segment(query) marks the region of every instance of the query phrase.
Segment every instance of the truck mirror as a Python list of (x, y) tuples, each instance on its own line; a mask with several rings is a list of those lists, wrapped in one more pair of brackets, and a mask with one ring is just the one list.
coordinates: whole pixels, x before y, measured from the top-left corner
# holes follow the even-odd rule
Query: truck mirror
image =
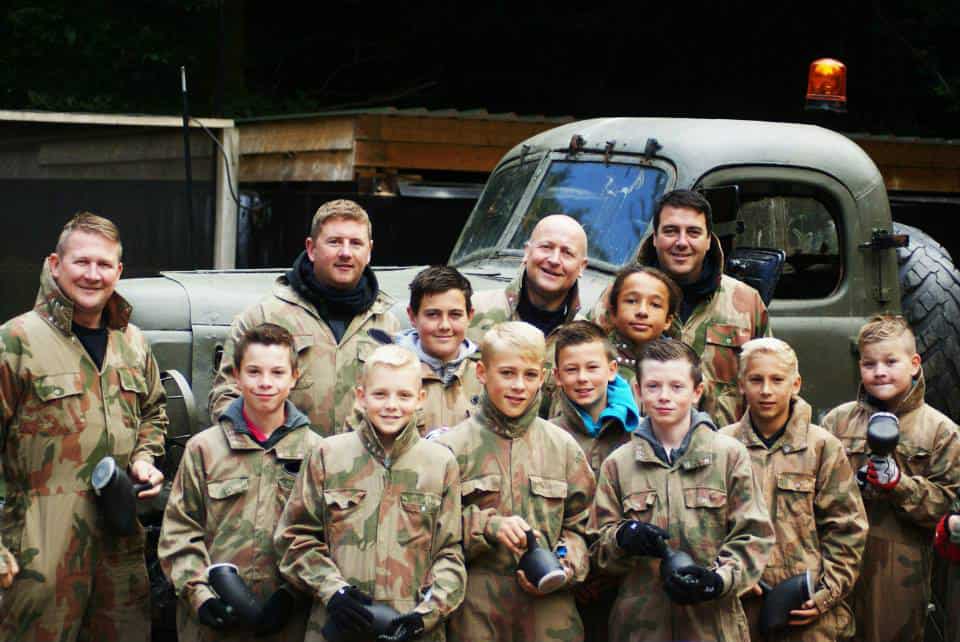
[(782, 273), (786, 255), (783, 250), (761, 248), (737, 247), (728, 256), (725, 271), (731, 276), (748, 284), (758, 291), (765, 305), (769, 306)]
[[(188, 439), (192, 436), (196, 410), (195, 399), (190, 386), (183, 374), (176, 370), (161, 371), (161, 382), (167, 395), (166, 411), (169, 421), (166, 439), (166, 455), (164, 459), (163, 473), (169, 481), (176, 472), (182, 453), (182, 449)], [(182, 448), (174, 451), (169, 446), (177, 444)]]

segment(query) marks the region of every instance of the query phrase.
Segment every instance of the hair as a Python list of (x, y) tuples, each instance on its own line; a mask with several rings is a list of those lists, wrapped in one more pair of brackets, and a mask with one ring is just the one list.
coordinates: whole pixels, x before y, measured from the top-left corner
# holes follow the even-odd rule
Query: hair
[(122, 245), (118, 227), (109, 219), (87, 211), (82, 211), (73, 215), (63, 227), (57, 241), (55, 250), (57, 255), (63, 258), (68, 238), (73, 232), (78, 231), (100, 236), (118, 245), (118, 261), (122, 256)]
[(559, 365), (561, 352), (564, 348), (598, 342), (603, 348), (608, 361), (614, 361), (617, 357), (616, 351), (601, 327), (593, 322), (582, 320), (578, 320), (560, 326), (553, 335), (555, 343), (555, 361)]
[(792, 347), (783, 340), (770, 337), (751, 339), (743, 345), (739, 359), (739, 371), (738, 376), (742, 380), (746, 375), (750, 359), (757, 355), (766, 354), (775, 357), (790, 373), (794, 377), (799, 376), (798, 358)]
[(486, 332), (481, 342), (481, 356), (483, 363), (489, 365), (489, 360), (494, 356), (502, 352), (515, 353), (525, 359), (543, 364), (546, 353), (545, 338), (542, 332), (536, 327), (525, 322), (515, 321), (510, 321), (497, 324)]
[(712, 215), (712, 208), (709, 202), (701, 193), (692, 190), (679, 189), (664, 193), (657, 203), (652, 222), (654, 234), (656, 234), (659, 228), (661, 211), (667, 206), (690, 209), (705, 215), (706, 229), (708, 235), (712, 233), (713, 226)]
[(904, 317), (897, 315), (877, 315), (872, 317), (861, 327), (857, 339), (858, 348), (862, 350), (865, 345), (892, 339), (902, 339), (904, 346), (911, 355), (917, 353), (915, 334)]
[(618, 307), (618, 298), (628, 278), (635, 274), (646, 274), (662, 282), (668, 290), (668, 314), (671, 319), (677, 318), (682, 300), (682, 291), (675, 281), (662, 270), (652, 267), (633, 264), (622, 268), (616, 275), (608, 295), (608, 309), (611, 314), (616, 314)]
[(648, 360), (663, 363), (676, 360), (685, 361), (689, 364), (691, 377), (695, 386), (700, 385), (703, 381), (699, 356), (692, 348), (679, 340), (664, 337), (660, 337), (648, 342), (642, 349), (637, 362), (637, 379), (642, 381), (642, 362)]
[(317, 239), (324, 224), (331, 219), (345, 219), (354, 221), (367, 225), (368, 239), (372, 239), (372, 225), (368, 213), (356, 202), (346, 199), (338, 199), (322, 204), (312, 218), (310, 233), (311, 239)]
[(262, 323), (244, 331), (239, 340), (233, 355), (235, 371), (240, 371), (243, 359), (249, 346), (254, 344), (267, 346), (278, 345), (287, 347), (290, 353), (290, 360), (292, 372), (297, 370), (297, 351), (293, 336), (287, 329), (272, 323)]
[(367, 379), (376, 368), (389, 367), (400, 370), (412, 370), (417, 374), (416, 379), (419, 386), (420, 378), (421, 362), (416, 354), (406, 348), (393, 344), (386, 344), (378, 347), (369, 355), (363, 365), (361, 382), (365, 385)]
[(469, 280), (453, 267), (447, 266), (432, 266), (426, 268), (418, 273), (409, 285), (410, 293), (410, 307), (415, 314), (419, 312), (420, 305), (424, 296), (444, 293), (454, 289), (462, 292), (465, 299), (466, 309), (468, 315), (472, 310), (472, 304), (471, 299), (473, 291)]

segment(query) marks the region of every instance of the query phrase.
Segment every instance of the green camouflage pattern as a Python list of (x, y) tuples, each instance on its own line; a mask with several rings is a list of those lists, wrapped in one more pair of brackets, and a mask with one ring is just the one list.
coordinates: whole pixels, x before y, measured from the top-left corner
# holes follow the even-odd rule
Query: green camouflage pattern
[[(871, 486), (861, 491), (869, 522), (869, 532), (859, 580), (853, 591), (851, 602), (856, 621), (856, 640), (867, 642), (918, 642), (922, 640), (927, 606), (931, 596), (932, 544), (936, 524), (955, 499), (960, 481), (960, 435), (953, 421), (924, 402), (925, 383), (921, 371), (916, 386), (894, 411), (900, 422), (900, 441), (893, 456), (901, 472), (900, 482), (890, 491), (878, 491)], [(855, 471), (868, 463), (869, 450), (866, 441), (866, 430), (869, 417), (880, 409), (871, 405), (861, 384), (857, 401), (845, 403), (829, 412), (823, 421), (823, 427), (839, 438)]]
[[(468, 329), (467, 336), (479, 346), (482, 342), (484, 335), (497, 324), (508, 321), (523, 321), (518, 314), (519, 299), (526, 270), (522, 266), (519, 273), (503, 290), (497, 289), (485, 290), (474, 293), (471, 299), (475, 314)], [(557, 387), (554, 375), (555, 363), (554, 337), (552, 332), (546, 339), (546, 357), (545, 364), (546, 374), (542, 388), (542, 404), (539, 415), (546, 418), (554, 414), (551, 407)], [(568, 323), (576, 319), (581, 307), (578, 282), (572, 287), (564, 323)]]
[(461, 362), (452, 380), (446, 386), (437, 374), (425, 363), (421, 363), (422, 373), (422, 385), (426, 395), (421, 408), (418, 412), (418, 429), (423, 437), (434, 429), (444, 427), (449, 428), (461, 422), (476, 412), (483, 391), (483, 387), (476, 375), (476, 367), (480, 355), (475, 352)]
[[(590, 529), (597, 539), (591, 547), (591, 556), (599, 570), (624, 576), (610, 619), (610, 636), (613, 641), (713, 640), (749, 642), (749, 631), (738, 595), (758, 582), (774, 544), (774, 531), (745, 447), (737, 441), (714, 431), (703, 414), (696, 414), (687, 451), (670, 466), (658, 458), (649, 442), (635, 432), (629, 443), (619, 448), (603, 463), (590, 519)], [(689, 553), (697, 564), (713, 569), (723, 578), (724, 591), (720, 598), (692, 606), (675, 605), (663, 591), (659, 577), (659, 558), (626, 556), (616, 542), (616, 532), (624, 521), (634, 519), (652, 523), (670, 532), (669, 546)]]
[(562, 429), (536, 416), (541, 399), (534, 399), (524, 416), (510, 421), (498, 412), (484, 393), (479, 412), (436, 439), (454, 453), (462, 481), (464, 548), (469, 576), (464, 604), (449, 622), (448, 634), (450, 641), (580, 642), (584, 632), (569, 586), (541, 598), (524, 593), (516, 580), (517, 559), (510, 551), (496, 543), (497, 528), (501, 519), (516, 514), (541, 533), (540, 545), (555, 551), (561, 545), (567, 550), (563, 562), (577, 583), (588, 577), (589, 561), (585, 536), (589, 505), (596, 485), (586, 458), (573, 438)]
[(460, 482), (455, 459), (443, 446), (420, 438), (415, 421), (411, 421), (397, 437), (388, 457), (375, 430), (357, 409), (351, 423), (357, 431), (329, 437), (307, 457), (276, 531), (274, 543), (281, 557), (280, 572), (293, 586), (315, 597), (305, 640), (324, 640), (320, 632), (326, 620), (326, 604), (337, 590), (350, 584), (403, 613), (414, 610), (422, 615), (427, 633), (417, 639), (440, 641), (445, 640), (443, 621), (462, 603), (466, 578), (462, 546)]
[[(749, 285), (722, 273), (724, 262), (723, 253), (717, 237), (713, 235), (710, 249), (704, 261), (714, 262), (720, 282), (712, 297), (697, 306), (684, 324), (676, 318), (667, 335), (681, 340), (693, 348), (700, 357), (704, 386), (700, 409), (709, 414), (718, 426), (736, 423), (746, 409), (740, 392), (737, 379), (741, 346), (751, 339), (772, 336), (766, 307), (757, 291)], [(597, 300), (589, 316), (608, 330), (612, 328), (608, 314), (609, 286)], [(657, 266), (656, 253), (650, 236), (642, 242), (638, 260), (639, 264)]]
[[(852, 637), (854, 629), (853, 615), (846, 601), (856, 581), (867, 537), (868, 522), (858, 490), (855, 476), (839, 440), (830, 433), (811, 423), (812, 408), (805, 400), (797, 398), (784, 434), (769, 450), (753, 430), (749, 410), (738, 423), (723, 428), (720, 433), (738, 439), (746, 446), (776, 533), (776, 543), (771, 552), (762, 580), (772, 586), (807, 570), (814, 574), (817, 589), (813, 598), (821, 616), (809, 625), (776, 633), (776, 640), (826, 642)], [(759, 634), (758, 625), (762, 599), (749, 593), (742, 600), (751, 630), (751, 639), (755, 641), (765, 639)]]
[[(250, 631), (219, 632), (202, 625), (197, 621), (197, 611), (204, 602), (217, 596), (207, 579), (207, 568), (214, 563), (231, 563), (237, 565), (240, 575), (258, 598), (264, 601), (283, 584), (273, 543), (273, 534), (304, 457), (320, 447), (321, 438), (312, 431), (305, 419), (265, 451), (246, 431), (242, 431), (226, 416), (219, 423), (194, 436), (188, 441), (168, 499), (158, 546), (158, 557), (179, 598), (177, 618), (178, 637), (181, 642), (222, 640), (235, 642), (254, 639)], [(280, 633), (261, 639), (277, 642), (299, 642), (304, 636), (307, 615), (304, 610), (296, 615)]]
[(235, 346), (247, 329), (265, 322), (277, 324), (293, 334), (298, 354), (297, 364), (300, 376), (288, 399), (308, 417), (314, 430), (322, 436), (329, 436), (345, 428), (354, 403), (354, 390), (366, 357), (380, 344), (367, 334), (370, 329), (382, 330), (391, 336), (399, 329), (399, 322), (388, 312), (394, 301), (381, 290), (370, 309), (352, 319), (338, 345), (332, 332), (315, 307), (292, 288), (284, 275), (275, 282), (272, 294), (246, 310), (234, 320), (224, 347), (223, 356), (210, 393), (209, 409), (214, 424), (232, 400), (239, 397), (233, 363)]
[(0, 325), (0, 440), (6, 497), (0, 516), (1, 537), (17, 559), (21, 570), (0, 601), (0, 640), (75, 640), (78, 635), (103, 640), (147, 640), (149, 633), (148, 585), (144, 557), (143, 531), (120, 538), (104, 531), (91, 488), (91, 474), (98, 460), (110, 454), (123, 470), (134, 460), (154, 461), (163, 455), (167, 420), (158, 366), (145, 336), (129, 322), (131, 307), (114, 292), (104, 311), (108, 332), (107, 348), (100, 371), (72, 332), (73, 304), (57, 286), (45, 262), (34, 309)]

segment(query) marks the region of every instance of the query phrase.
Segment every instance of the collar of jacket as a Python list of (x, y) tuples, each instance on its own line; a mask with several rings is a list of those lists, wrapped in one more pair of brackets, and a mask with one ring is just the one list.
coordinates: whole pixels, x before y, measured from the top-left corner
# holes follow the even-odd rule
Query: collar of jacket
[[(470, 362), (475, 363), (480, 360), (480, 352), (476, 351), (462, 359), (458, 364), (445, 385), (449, 385), (454, 380), (458, 380), (462, 382), (466, 368)], [(421, 360), (421, 372), (423, 381), (433, 380), (442, 382), (443, 378), (427, 364)]]
[[(220, 416), (219, 423), (231, 449), (236, 450), (260, 450), (261, 446), (256, 442), (250, 434), (247, 423), (243, 416), (243, 402), (241, 397), (232, 401)], [(275, 432), (283, 429), (286, 433), (277, 442), (267, 450), (274, 450), (279, 459), (297, 459), (303, 456), (300, 439), (291, 439), (289, 435), (296, 433), (298, 429), (305, 426), (309, 429), (309, 418), (293, 405), (288, 399), (285, 403), (285, 420), (283, 425), (277, 428)]]
[[(44, 260), (40, 280), (40, 285), (33, 309), (50, 324), (64, 334), (69, 336), (72, 332), (72, 324), (75, 304), (60, 288), (54, 279), (50, 270), (48, 260)], [(128, 324), (133, 309), (126, 300), (115, 291), (108, 300), (103, 312), (108, 329), (124, 330)]]
[[(273, 295), (286, 302), (300, 307), (316, 318), (322, 320), (321, 316), (314, 305), (308, 301), (291, 286), (285, 274), (276, 279), (273, 290)], [(373, 271), (368, 265), (364, 273), (373, 278), (377, 292), (374, 302), (364, 314), (364, 318), (368, 318), (375, 314), (386, 314), (395, 301), (380, 288)]]
[[(800, 397), (796, 397), (791, 403), (791, 412), (784, 434), (770, 450), (774, 451), (781, 447), (784, 453), (798, 452), (806, 449), (809, 429), (812, 417), (812, 407)], [(766, 448), (765, 444), (757, 435), (753, 428), (749, 408), (737, 423), (735, 430), (736, 438), (750, 448)]]
[(561, 400), (561, 413), (568, 425), (583, 435), (597, 439), (601, 439), (606, 432), (611, 429), (611, 425), (616, 429), (624, 430), (613, 416), (604, 418), (600, 426), (599, 432), (595, 435), (591, 435), (575, 404), (558, 388), (556, 394), (560, 396)]
[(355, 407), (349, 424), (357, 433), (361, 441), (370, 454), (384, 467), (388, 468), (420, 440), (419, 432), (417, 426), (417, 412), (411, 419), (396, 437), (390, 452), (389, 458), (376, 430), (359, 407)]
[(522, 415), (514, 418), (509, 418), (494, 406), (485, 390), (482, 395), (478, 411), (475, 419), (497, 434), (508, 439), (514, 439), (522, 437), (536, 418), (541, 404), (542, 392), (538, 392)]
[(705, 430), (711, 432), (716, 432), (716, 427), (708, 414), (700, 411), (691, 411), (691, 428), (685, 436), (679, 448), (683, 451), (679, 457), (670, 464), (662, 460), (656, 453), (656, 447), (665, 450), (653, 433), (649, 417), (642, 418), (640, 424), (633, 434), (633, 440), (635, 451), (635, 461), (639, 463), (651, 463), (670, 468), (679, 466), (686, 470), (698, 468), (712, 463), (714, 456), (709, 450), (702, 447), (704, 438), (701, 434)]
[(421, 363), (422, 380), (434, 380), (443, 382), (445, 386), (455, 379), (462, 380), (465, 369), (470, 361), (476, 362), (480, 359), (479, 346), (466, 337), (461, 345), (457, 358), (451, 362), (443, 363), (425, 353), (418, 331), (414, 328), (410, 328), (401, 332), (394, 337), (394, 343), (410, 350), (417, 354)]
[[(508, 318), (512, 320), (518, 320), (518, 308), (520, 295), (525, 277), (525, 266), (521, 266), (520, 270), (516, 277), (507, 285), (504, 292), (510, 313)], [(563, 323), (568, 323), (574, 320), (580, 309), (581, 304), (579, 293), (579, 279), (577, 279), (567, 296), (566, 304), (567, 310)]]
[[(712, 298), (716, 297), (723, 276), (724, 254), (719, 239), (716, 235), (711, 233), (711, 243), (704, 260), (705, 263), (710, 263), (715, 269), (715, 289)], [(638, 264), (645, 265), (661, 269), (653, 242), (653, 235), (652, 234), (642, 241), (638, 256)]]
[(920, 407), (924, 404), (925, 392), (925, 380), (922, 365), (918, 376), (907, 396), (893, 409), (881, 409), (867, 393), (862, 383), (858, 387), (858, 402), (868, 413), (872, 414), (884, 410), (892, 413), (900, 417)]
[(617, 362), (621, 365), (628, 367), (635, 371), (637, 370), (637, 365), (638, 355), (635, 351), (633, 343), (621, 335), (618, 330), (613, 329), (609, 335), (609, 340), (613, 346), (617, 353)]

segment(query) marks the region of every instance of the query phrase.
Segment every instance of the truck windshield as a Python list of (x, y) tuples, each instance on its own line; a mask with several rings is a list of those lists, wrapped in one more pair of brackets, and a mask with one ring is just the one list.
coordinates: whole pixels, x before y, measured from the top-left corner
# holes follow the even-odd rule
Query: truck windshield
[(460, 244), (453, 260), (455, 262), (477, 250), (495, 247), (511, 218), (514, 208), (522, 195), (537, 165), (537, 161), (523, 164), (507, 167), (496, 173), (489, 181), (479, 201), (460, 236)]
[(656, 167), (626, 164), (557, 161), (552, 163), (507, 247), (511, 249), (522, 249), (538, 221), (545, 216), (556, 213), (564, 213), (578, 220), (585, 230), (589, 241), (588, 258), (617, 266), (624, 264), (632, 257), (652, 218), (655, 204), (666, 188), (667, 174)]

